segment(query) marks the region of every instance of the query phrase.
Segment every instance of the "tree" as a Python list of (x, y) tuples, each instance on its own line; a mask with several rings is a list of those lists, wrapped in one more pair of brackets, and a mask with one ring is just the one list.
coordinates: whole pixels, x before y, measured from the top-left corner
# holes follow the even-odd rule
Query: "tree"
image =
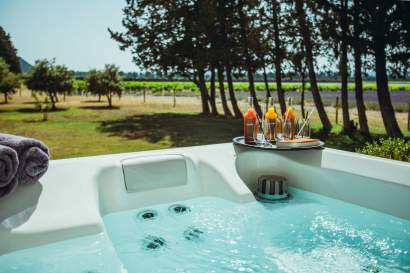
[(216, 18), (214, 24), (215, 30), (215, 34), (211, 36), (211, 43), (215, 46), (212, 55), (217, 65), (218, 77), (219, 85), (224, 89), (220, 89), (222, 105), (224, 110), (225, 115), (231, 115), (229, 108), (228, 108), (225, 96), (225, 89), (223, 85), (224, 79), (224, 72), (225, 72), (232, 109), (236, 118), (241, 118), (242, 114), (238, 106), (233, 86), (232, 71), (232, 65), (235, 61), (236, 53), (234, 50), (236, 41), (233, 34), (235, 31), (235, 8), (234, 10), (235, 1), (216, 0), (212, 2), (215, 10)]
[(182, 76), (196, 84), (200, 90), (202, 106), (202, 113), (206, 115), (210, 114), (208, 90), (205, 81), (205, 71), (209, 67), (210, 53), (209, 29), (212, 23), (207, 14), (209, 5), (206, 1), (183, 2), (177, 3), (173, 1), (137, 1), (127, 0), (124, 12), (123, 24), (126, 32), (115, 32), (109, 29), (112, 38), (119, 43), (121, 49), (129, 48), (134, 55), (133, 60), (139, 66), (149, 70), (161, 71), (166, 75), (177, 75)]
[(341, 88), (341, 99), (342, 107), (343, 125), (345, 132), (351, 133), (353, 129), (350, 119), (348, 101), (348, 32), (348, 0), (340, 0), (340, 10), (339, 15), (340, 13), (341, 41), (341, 49), (340, 64)]
[(122, 92), (121, 79), (119, 75), (119, 67), (116, 66), (112, 64), (106, 64), (105, 67), (104, 71), (102, 72), (101, 81), (101, 89), (103, 94), (107, 97), (108, 103), (109, 108), (112, 108), (112, 99), (114, 95), (118, 95), (118, 97), (120, 97)]
[(274, 44), (273, 50), (274, 60), (275, 74), (277, 89), (278, 100), (280, 105), (282, 115), (284, 115), (286, 108), (286, 104), (284, 92), (282, 86), (282, 61), (284, 57), (284, 50), (282, 46), (281, 37), (281, 31), (279, 27), (280, 20), (281, 4), (276, 0), (271, 0), (269, 7), (271, 7), (271, 22), (273, 31), (272, 32)]
[(86, 79), (85, 77), (86, 85), (86, 90), (92, 94), (98, 96), (98, 101), (101, 102), (101, 96), (104, 95), (102, 91), (101, 83), (102, 79), (102, 73), (99, 71), (95, 69), (91, 69), (88, 73)]
[(348, 15), (349, 11), (349, 0), (319, 0), (316, 5), (316, 12), (323, 18), (320, 22), (320, 26), (322, 37), (335, 52), (336, 57), (339, 57), (339, 72), (341, 80), (341, 101), (343, 121), (343, 128), (346, 133), (351, 133), (353, 129), (353, 124), (350, 120), (348, 98), (348, 55), (349, 31), (350, 19)]
[(215, 68), (213, 67), (211, 67), (210, 88), (210, 94), (209, 98), (211, 107), (211, 111), (212, 115), (218, 115), (218, 112), (216, 104), (216, 100), (215, 85)]
[(311, 28), (308, 23), (309, 17), (307, 16), (303, 0), (294, 0), (296, 16), (298, 24), (298, 27), (301, 33), (306, 56), (306, 59), (311, 88), (312, 96), (322, 124), (324, 132), (327, 133), (331, 131), (332, 126), (326, 112), (319, 92), (316, 75), (314, 63), (313, 50), (312, 38), (311, 37), (312, 32)]
[(30, 89), (34, 91), (41, 92), (45, 92), (50, 99), (51, 105), (51, 109), (54, 110), (56, 109), (56, 103), (58, 100), (57, 94), (65, 94), (73, 89), (74, 72), (61, 65), (55, 65), (55, 60), (49, 61), (45, 59), (36, 61), (32, 69), (28, 75), (26, 81), (26, 86)]
[(20, 80), (18, 76), (14, 73), (10, 71), (9, 66), (1, 57), (0, 60), (0, 92), (3, 93), (4, 97), (4, 103), (8, 104), (8, 100), (10, 96), (10, 95), (16, 93), (16, 88), (17, 90), (20, 86)]
[(288, 59), (289, 59), (293, 68), (295, 74), (298, 75), (301, 80), (301, 113), (303, 118), (306, 118), (305, 103), (305, 95), (306, 79), (306, 75), (305, 56), (302, 43), (295, 41), (293, 44), (293, 48), (296, 49), (300, 48), (299, 52), (297, 50), (293, 52), (291, 50), (289, 53)]
[(58, 101), (57, 96), (58, 93), (63, 94), (64, 99), (63, 99), (65, 102), (65, 98), (67, 94), (71, 94), (74, 89), (73, 85), (74, 75), (74, 71), (69, 70), (68, 68), (62, 65), (57, 65), (53, 67), (52, 72), (52, 87), (54, 90), (55, 96)]
[(365, 0), (365, 6), (367, 11), (370, 15), (370, 32), (372, 39), (372, 47), (374, 51), (375, 59), (375, 69), (376, 73), (377, 93), (381, 112), (386, 131), (389, 136), (398, 137), (404, 137), (399, 127), (396, 119), (389, 92), (388, 86), (387, 67), (386, 68), (387, 57), (386, 48), (392, 48), (389, 50), (394, 51), (395, 46), (399, 46), (401, 36), (410, 35), (409, 32), (405, 35), (399, 33), (408, 26), (403, 25), (404, 19), (399, 7), (397, 1), (389, 0)]
[(228, 63), (226, 67), (226, 72), (228, 85), (228, 89), (230, 97), (231, 104), (234, 111), (234, 114), (236, 118), (242, 118), (242, 114), (238, 106), (238, 104), (236, 98), (233, 84), (232, 73), (232, 69), (230, 64)]
[(4, 29), (0, 26), (0, 58), (3, 58), (5, 61), (9, 66), (11, 71), (15, 73), (21, 73), (19, 60), (17, 56), (17, 51), (14, 47), (11, 41), (10, 35), (6, 33)]
[(249, 87), (248, 87), (250, 94), (253, 98), (255, 109), (259, 116), (262, 116), (262, 112), (256, 95), (254, 79), (254, 74), (257, 68), (257, 64), (256, 57), (259, 54), (254, 54), (253, 49), (259, 48), (260, 34), (260, 29), (252, 27), (251, 22), (255, 22), (253, 21), (256, 20), (256, 14), (251, 13), (247, 12), (258, 6), (258, 1), (249, 1), (239, 0), (236, 7), (238, 15), (239, 27), (239, 32), (240, 42), (243, 46), (239, 47), (240, 50), (240, 55), (243, 56), (243, 63), (242, 65), (245, 69), (247, 73)]
[(360, 0), (354, 0), (352, 16), (353, 16), (353, 38), (351, 41), (352, 46), (354, 50), (354, 68), (355, 88), (355, 92), (356, 104), (358, 115), (360, 130), (362, 134), (366, 139), (370, 140), (371, 138), (366, 115), (366, 108), (364, 103), (363, 92), (362, 64), (362, 56), (364, 51), (366, 47), (366, 43), (361, 36), (363, 35), (364, 27), (361, 23), (359, 19), (362, 13), (361, 5), (360, 4)]

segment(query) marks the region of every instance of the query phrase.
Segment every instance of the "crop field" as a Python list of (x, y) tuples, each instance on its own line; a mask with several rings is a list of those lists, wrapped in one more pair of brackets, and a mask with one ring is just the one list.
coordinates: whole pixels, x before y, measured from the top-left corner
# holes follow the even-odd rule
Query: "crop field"
[[(124, 81), (123, 84), (125, 90), (130, 91), (140, 91), (145, 90), (153, 93), (165, 91), (190, 91), (195, 92), (199, 90), (193, 82), (167, 81)], [(410, 91), (410, 82), (390, 82), (389, 87), (390, 91)], [(340, 83), (325, 82), (327, 83), (319, 83), (319, 87), (320, 91), (340, 91), (341, 87)], [(299, 91), (302, 87), (301, 83), (293, 82), (283, 82), (283, 89), (286, 91)], [(234, 87), (235, 91), (244, 91), (248, 90), (248, 84), (245, 82), (234, 82)], [(376, 91), (376, 82), (364, 82), (364, 91)], [(78, 90), (85, 90), (85, 80), (76, 80), (75, 87)], [(264, 82), (258, 82), (254, 84), (257, 91), (266, 91)], [(271, 91), (276, 91), (276, 83), (270, 83), (269, 87)], [(348, 87), (350, 91), (354, 91), (354, 84), (350, 83)], [(310, 89), (309, 84), (306, 84), (306, 89)], [(225, 90), (229, 87), (225, 84)], [(215, 86), (218, 86), (217, 82)]]

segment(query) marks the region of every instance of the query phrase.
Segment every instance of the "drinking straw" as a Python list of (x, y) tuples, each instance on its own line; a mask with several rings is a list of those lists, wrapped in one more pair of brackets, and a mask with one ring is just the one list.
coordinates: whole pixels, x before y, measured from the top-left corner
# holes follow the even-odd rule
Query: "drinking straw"
[(304, 127), (310, 119), (310, 118), (313, 113), (315, 108), (312, 108), (312, 109), (305, 120), (298, 132), (297, 135), (299, 136)]
[(258, 122), (260, 126), (259, 127), (262, 132), (264, 138), (265, 138), (265, 134), (263, 129), (263, 125), (260, 118), (258, 114), (256, 112), (256, 115)]
[[(288, 117), (289, 111), (287, 111), (285, 113), (284, 125), (286, 122)], [(290, 106), (289, 106), (290, 107)], [(290, 109), (290, 108), (289, 109)]]

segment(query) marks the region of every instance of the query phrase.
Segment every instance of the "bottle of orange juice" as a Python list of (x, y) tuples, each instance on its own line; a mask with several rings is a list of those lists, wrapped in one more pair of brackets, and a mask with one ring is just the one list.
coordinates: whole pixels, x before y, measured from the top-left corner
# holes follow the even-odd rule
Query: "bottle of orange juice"
[(266, 108), (264, 119), (264, 127), (265, 139), (268, 141), (274, 141), (276, 137), (276, 128), (277, 124), (276, 124), (278, 116), (277, 115), (274, 105), (273, 98), (269, 96), (267, 110)]
[(256, 139), (259, 128), (259, 124), (256, 111), (255, 111), (253, 103), (253, 98), (249, 96), (248, 101), (248, 107), (243, 117), (244, 123), (244, 139), (246, 144), (256, 144), (255, 139)]

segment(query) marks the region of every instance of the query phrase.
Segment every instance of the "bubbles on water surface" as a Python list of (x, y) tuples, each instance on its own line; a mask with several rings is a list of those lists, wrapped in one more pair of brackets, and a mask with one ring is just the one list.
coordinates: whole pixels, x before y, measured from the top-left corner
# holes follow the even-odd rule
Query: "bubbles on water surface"
[[(294, 233), (285, 234), (281, 237), (274, 240), (265, 250), (266, 255), (270, 255), (272, 259), (277, 261), (280, 269), (285, 272), (300, 272), (300, 268), (305, 268), (307, 272), (370, 272), (374, 273), (381, 272), (407, 272), (408, 268), (403, 267), (397, 271), (390, 271), (387, 269), (400, 267), (400, 261), (404, 261), (407, 257), (400, 255), (404, 250), (399, 249), (405, 245), (400, 245), (396, 239), (390, 237), (386, 234), (377, 232), (359, 224), (354, 224), (343, 217), (335, 217), (330, 212), (317, 211), (304, 225), (298, 226)], [(287, 263), (288, 260), (293, 260), (292, 264)]]
[[(200, 198), (186, 201), (186, 205), (159, 205), (154, 209), (162, 214), (155, 222), (136, 221), (136, 226), (127, 226), (139, 246), (143, 240), (143, 248), (134, 247), (135, 252), (124, 252), (120, 253), (129, 272), (152, 272), (161, 268), (161, 272), (175, 272), (176, 264), (181, 272), (210, 272), (214, 269), (218, 272), (365, 272), (373, 273), (384, 272), (410, 272), (410, 268), (406, 266), (408, 249), (405, 236), (401, 231), (409, 227), (407, 223), (393, 236), (389, 231), (389, 227), (379, 224), (382, 220), (371, 225), (365, 224), (375, 217), (383, 217), (379, 215), (369, 216), (369, 212), (365, 211), (366, 221), (358, 221), (350, 215), (351, 211), (336, 209), (326, 204), (310, 202), (293, 206), (278, 204), (269, 205), (254, 203), (240, 205), (215, 198)], [(120, 226), (121, 218), (114, 221)], [(184, 217), (171, 217), (174, 215), (184, 215)], [(117, 236), (125, 239), (121, 232)], [(398, 224), (385, 221), (390, 225)], [(162, 263), (157, 263), (160, 256)], [(142, 260), (144, 264), (135, 262)]]

